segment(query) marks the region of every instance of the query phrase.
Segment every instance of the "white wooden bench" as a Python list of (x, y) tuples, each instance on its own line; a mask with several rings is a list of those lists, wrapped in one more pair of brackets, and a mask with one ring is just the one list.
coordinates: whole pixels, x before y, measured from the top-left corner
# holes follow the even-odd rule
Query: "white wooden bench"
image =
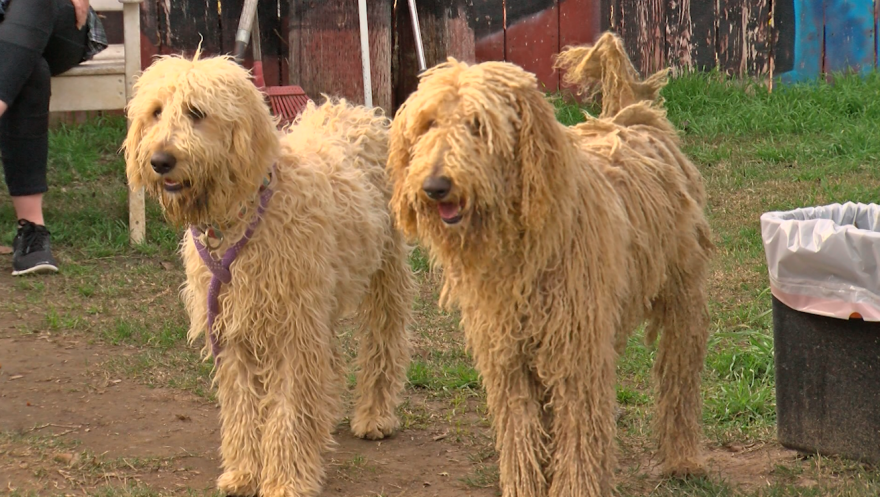
[[(109, 46), (90, 60), (52, 78), (51, 87), (50, 112), (115, 110), (124, 108), (131, 96), (132, 85), (141, 68), (140, 53), (140, 3), (144, 0), (90, 0), (91, 7), (98, 12), (109, 12), (122, 11), (124, 43)], [(130, 240), (133, 244), (143, 242), (145, 234), (145, 206), (143, 189), (129, 193), (129, 218)]]

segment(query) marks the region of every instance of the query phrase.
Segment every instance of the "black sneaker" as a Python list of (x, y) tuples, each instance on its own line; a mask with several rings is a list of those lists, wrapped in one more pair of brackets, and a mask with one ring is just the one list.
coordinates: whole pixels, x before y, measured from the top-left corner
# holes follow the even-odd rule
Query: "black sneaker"
[(19, 226), (17, 234), (13, 242), (13, 270), (12, 275), (16, 276), (35, 273), (58, 272), (57, 264), (52, 255), (50, 247), (50, 232), (43, 226), (22, 219), (18, 221)]

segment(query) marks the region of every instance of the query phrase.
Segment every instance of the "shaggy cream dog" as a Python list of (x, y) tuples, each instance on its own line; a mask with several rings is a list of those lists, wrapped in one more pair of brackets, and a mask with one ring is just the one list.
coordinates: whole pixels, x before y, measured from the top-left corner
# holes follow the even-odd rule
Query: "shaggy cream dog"
[[(395, 412), (409, 359), (408, 323), (414, 289), (405, 242), (394, 226), (388, 207), (390, 193), (384, 172), (389, 121), (379, 113), (341, 101), (310, 106), (282, 137), (263, 98), (245, 71), (228, 58), (198, 58), (168, 57), (158, 60), (138, 79), (128, 113), (131, 123), (124, 147), (130, 187), (142, 187), (160, 202), (170, 222), (190, 226), (181, 245), (187, 280), (181, 293), (191, 320), (190, 340), (206, 333), (217, 362), (215, 373), (221, 411), (221, 450), (223, 470), (217, 487), (228, 494), (270, 497), (313, 496), (320, 491), (324, 475), (323, 454), (331, 445), (344, 384), (334, 330), (338, 319), (357, 313), (361, 320), (359, 370), (351, 429), (358, 438), (381, 439), (399, 427)], [(230, 266), (227, 259), (231, 247), (239, 251)]]
[(417, 90), (399, 110), (392, 125), (388, 169), (393, 185), (392, 209), (406, 234), (418, 237), (445, 271), (442, 301), (460, 306), (467, 341), (482, 375), (495, 428), (503, 496), (610, 496), (614, 458), (615, 361), (628, 335), (643, 321), (648, 321), (647, 342), (660, 338), (654, 371), (657, 382), (656, 434), (659, 438), (659, 455), (667, 473), (684, 474), (700, 471), (700, 380), (707, 340), (705, 280), (712, 244), (704, 215), (705, 195), (699, 170), (680, 152), (675, 132), (657, 101), (665, 72), (640, 82), (617, 37), (607, 33), (591, 48), (572, 48), (561, 55), (557, 65), (569, 68), (569, 82), (585, 84), (598, 78), (603, 83), (605, 114), (570, 129), (558, 123), (534, 76), (509, 63), (489, 62), (471, 66), (452, 60), (425, 73)]

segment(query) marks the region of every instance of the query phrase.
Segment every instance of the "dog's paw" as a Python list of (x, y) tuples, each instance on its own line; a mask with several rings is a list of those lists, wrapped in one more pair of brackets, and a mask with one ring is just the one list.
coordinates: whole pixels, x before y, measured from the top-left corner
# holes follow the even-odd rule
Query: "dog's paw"
[(681, 479), (689, 477), (698, 477), (705, 476), (707, 473), (705, 466), (701, 460), (694, 458), (683, 458), (664, 462), (661, 466), (662, 473), (665, 477)]
[(258, 483), (256, 475), (247, 472), (237, 471), (226, 471), (217, 479), (217, 488), (227, 496), (244, 497), (252, 497), (258, 495)]
[(391, 435), (399, 426), (399, 421), (397, 417), (393, 415), (374, 418), (362, 418), (355, 417), (351, 423), (351, 430), (354, 435), (359, 438), (364, 438), (372, 440), (379, 440)]

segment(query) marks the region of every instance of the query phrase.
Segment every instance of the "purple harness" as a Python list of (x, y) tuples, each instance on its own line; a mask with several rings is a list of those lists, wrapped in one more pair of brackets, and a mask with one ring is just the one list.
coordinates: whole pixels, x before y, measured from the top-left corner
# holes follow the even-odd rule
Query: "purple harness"
[(242, 248), (246, 245), (260, 221), (274, 191), (267, 187), (261, 193), (256, 217), (252, 220), (241, 239), (225, 251), (221, 260), (215, 259), (204, 245), (198, 240), (199, 230), (193, 225), (190, 229), (194, 243), (202, 259), (212, 274), (208, 292), (208, 306), (207, 327), (215, 366), (219, 364), (218, 356), (221, 350), (218, 339), (213, 330), (213, 323), (220, 309), (218, 299), (221, 283), (229, 284), (231, 280), (230, 266)]

